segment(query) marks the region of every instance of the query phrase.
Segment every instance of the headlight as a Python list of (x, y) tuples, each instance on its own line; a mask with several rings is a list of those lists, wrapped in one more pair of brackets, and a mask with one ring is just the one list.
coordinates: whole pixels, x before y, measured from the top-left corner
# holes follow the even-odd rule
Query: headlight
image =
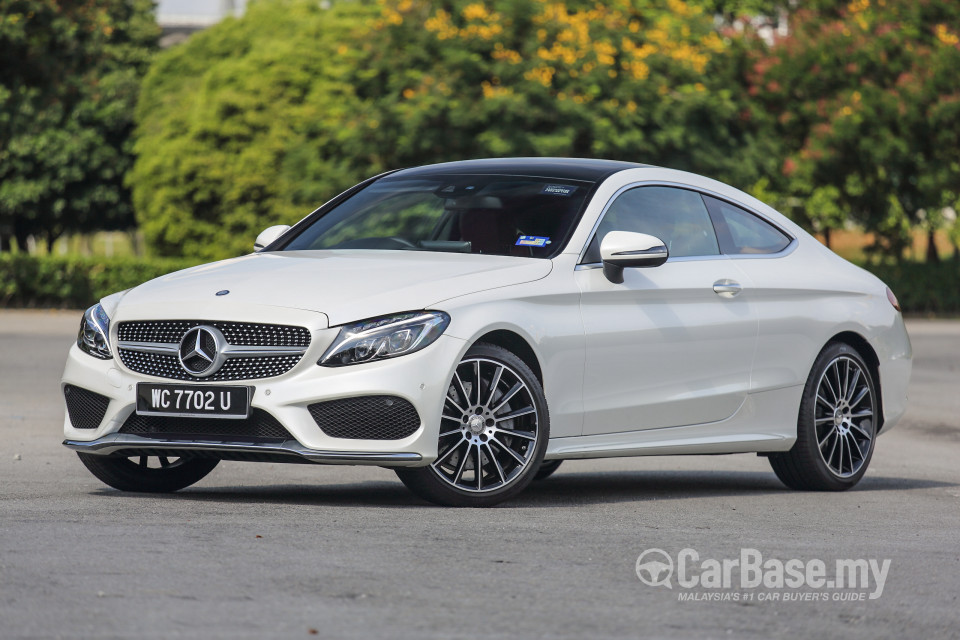
[(85, 311), (80, 327), (77, 342), (80, 349), (92, 356), (102, 359), (111, 359), (112, 355), (109, 342), (109, 318), (99, 303)]
[(317, 363), (323, 366), (342, 366), (367, 362), (400, 356), (415, 352), (434, 342), (448, 326), (450, 319), (446, 313), (434, 311), (425, 311), (399, 314), (391, 316), (363, 321), (343, 326), (334, 342)]

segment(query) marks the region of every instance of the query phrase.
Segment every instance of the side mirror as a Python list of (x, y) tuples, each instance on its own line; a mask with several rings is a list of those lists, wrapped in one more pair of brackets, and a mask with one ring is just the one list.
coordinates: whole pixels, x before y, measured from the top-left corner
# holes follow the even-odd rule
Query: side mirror
[(612, 231), (606, 234), (601, 244), (600, 251), (604, 274), (609, 281), (615, 284), (623, 283), (623, 269), (629, 267), (654, 267), (659, 266), (666, 262), (669, 256), (669, 252), (664, 242), (656, 237), (645, 234), (621, 231)]
[(272, 243), (288, 230), (292, 227), (288, 225), (276, 225), (267, 228), (258, 235), (254, 244), (254, 252), (258, 252), (262, 250), (267, 246)]

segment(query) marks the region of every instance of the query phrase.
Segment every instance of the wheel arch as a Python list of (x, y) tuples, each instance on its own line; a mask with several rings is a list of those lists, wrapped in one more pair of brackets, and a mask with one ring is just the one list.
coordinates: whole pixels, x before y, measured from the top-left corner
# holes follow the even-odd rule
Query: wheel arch
[(882, 402), (882, 382), (880, 376), (880, 362), (879, 357), (874, 348), (865, 337), (854, 331), (844, 331), (833, 336), (823, 348), (833, 343), (841, 343), (846, 344), (855, 349), (865, 361), (869, 368), (875, 384), (879, 423), (877, 427), (877, 434), (882, 430), (884, 421), (884, 414)]
[(542, 388), (544, 383), (542, 368), (535, 350), (525, 338), (516, 332), (506, 329), (496, 329), (480, 336), (475, 340), (474, 344), (482, 342), (499, 346), (513, 353), (523, 361), (533, 372)]

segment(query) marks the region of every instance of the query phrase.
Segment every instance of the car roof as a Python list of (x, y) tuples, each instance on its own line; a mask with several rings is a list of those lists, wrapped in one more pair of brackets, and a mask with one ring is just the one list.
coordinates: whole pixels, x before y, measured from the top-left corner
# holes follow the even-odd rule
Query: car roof
[(576, 180), (596, 182), (620, 171), (652, 166), (636, 163), (597, 159), (573, 158), (552, 158), (533, 157), (529, 158), (512, 158), (468, 160), (429, 165), (401, 170), (390, 174), (389, 178), (401, 177), (406, 178), (453, 174), (466, 174), (511, 175)]

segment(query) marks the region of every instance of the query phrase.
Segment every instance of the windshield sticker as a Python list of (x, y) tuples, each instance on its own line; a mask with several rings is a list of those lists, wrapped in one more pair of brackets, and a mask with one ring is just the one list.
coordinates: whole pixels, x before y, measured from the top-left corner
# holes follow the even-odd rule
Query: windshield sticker
[(542, 191), (543, 194), (566, 196), (570, 196), (577, 190), (577, 186), (563, 185), (545, 185)]
[(515, 246), (520, 246), (543, 247), (550, 243), (550, 237), (528, 236), (522, 236), (516, 241)]

